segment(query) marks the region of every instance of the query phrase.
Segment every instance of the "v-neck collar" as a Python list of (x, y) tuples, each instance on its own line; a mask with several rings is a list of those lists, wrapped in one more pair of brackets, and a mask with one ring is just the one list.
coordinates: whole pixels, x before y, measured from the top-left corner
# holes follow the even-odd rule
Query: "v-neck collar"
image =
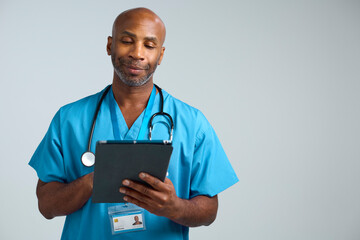
[(144, 119), (146, 113), (147, 117), (150, 113), (151, 114), (155, 96), (156, 94), (155, 86), (154, 85), (150, 98), (146, 107), (133, 124), (129, 129), (127, 125), (124, 117), (119, 106), (116, 101), (111, 87), (109, 95), (110, 105), (111, 119), (113, 127), (113, 132), (115, 140), (135, 140), (139, 138), (143, 138), (143, 136), (139, 136), (140, 130), (143, 130), (140, 132), (144, 132), (143, 128), (147, 128), (147, 123), (142, 120), (148, 121)]

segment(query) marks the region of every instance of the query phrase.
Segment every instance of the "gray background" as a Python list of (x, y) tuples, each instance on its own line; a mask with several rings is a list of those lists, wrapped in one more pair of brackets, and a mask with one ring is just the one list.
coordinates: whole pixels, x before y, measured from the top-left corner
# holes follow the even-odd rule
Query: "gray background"
[(347, 0), (340, 1), (189, 1), (78, 1), (0, 0), (0, 73), (1, 85), (0, 104), (1, 108), (0, 143), (1, 150), (0, 173), (1, 200), (0, 209), (0, 239), (59, 239), (65, 218), (61, 217), (48, 221), (38, 213), (35, 189), (37, 178), (35, 173), (27, 164), (35, 149), (44, 135), (55, 112), (63, 105), (100, 90), (112, 81), (112, 64), (105, 51), (106, 39), (111, 32), (111, 24), (119, 12), (132, 7), (145, 6), (154, 10), (166, 22), (167, 34), (165, 57), (155, 76), (155, 81), (174, 96), (202, 110), (214, 127), (240, 179), (239, 183), (221, 194), (218, 218), (212, 226), (190, 229), (190, 238), (195, 239), (244, 239), (248, 240), (271, 239), (277, 240), (298, 239), (360, 239), (360, 96), (360, 2)]

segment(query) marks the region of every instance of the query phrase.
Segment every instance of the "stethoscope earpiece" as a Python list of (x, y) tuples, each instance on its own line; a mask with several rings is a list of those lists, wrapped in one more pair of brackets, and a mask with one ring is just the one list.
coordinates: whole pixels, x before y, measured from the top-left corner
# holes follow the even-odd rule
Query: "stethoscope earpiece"
[(170, 121), (169, 136), (170, 136), (168, 141), (171, 142), (172, 142), (173, 136), (173, 131), (174, 125), (172, 117), (169, 114), (162, 111), (157, 113), (156, 113), (151, 116), (149, 123), (149, 140), (152, 140), (152, 131), (154, 126), (153, 125), (153, 119), (157, 116), (164, 116), (168, 117)]

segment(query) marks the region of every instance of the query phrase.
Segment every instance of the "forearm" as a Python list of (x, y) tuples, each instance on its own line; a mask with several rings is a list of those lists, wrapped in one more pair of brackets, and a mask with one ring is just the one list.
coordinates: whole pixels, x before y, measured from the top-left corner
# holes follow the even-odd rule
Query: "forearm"
[(45, 183), (39, 180), (37, 188), (37, 193), (39, 209), (43, 216), (48, 219), (58, 216), (68, 215), (76, 211), (82, 207), (86, 203), (90, 197), (92, 193), (93, 184), (93, 173), (90, 173), (70, 183), (66, 183), (54, 182)]
[(179, 224), (190, 227), (195, 227), (204, 225), (208, 226), (215, 220), (217, 213), (218, 206), (218, 202), (217, 195), (211, 198), (206, 196), (198, 196), (189, 200), (179, 199), (179, 209), (176, 214), (171, 220)]
[(218, 207), (218, 203), (217, 194), (213, 197), (209, 197), (201, 195), (188, 200), (177, 197), (174, 186), (170, 179), (166, 178), (164, 182), (146, 173), (140, 173), (139, 176), (142, 180), (149, 184), (152, 188), (150, 188), (144, 185), (127, 179), (122, 182), (125, 187), (122, 187), (118, 190), (125, 195), (124, 200), (141, 207), (156, 215), (166, 217), (179, 224), (190, 227), (194, 227), (204, 225), (210, 225), (215, 220)]

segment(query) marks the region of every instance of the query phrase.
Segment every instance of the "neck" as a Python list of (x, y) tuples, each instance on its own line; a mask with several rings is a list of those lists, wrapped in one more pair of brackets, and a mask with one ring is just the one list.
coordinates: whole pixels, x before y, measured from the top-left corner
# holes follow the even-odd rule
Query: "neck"
[(131, 87), (123, 83), (114, 72), (113, 86), (112, 86), (115, 99), (122, 113), (128, 127), (130, 129), (133, 124), (138, 117), (143, 111), (146, 107), (153, 88), (153, 81), (152, 77), (146, 84), (138, 87)]
[(143, 108), (145, 108), (147, 104), (148, 100), (153, 88), (153, 82), (152, 78), (145, 84), (141, 86), (137, 87), (135, 87), (129, 86), (125, 84), (119, 79), (114, 77), (112, 88), (113, 88), (113, 92), (115, 99), (117, 103), (120, 108), (125, 107), (139, 107), (143, 106)]

